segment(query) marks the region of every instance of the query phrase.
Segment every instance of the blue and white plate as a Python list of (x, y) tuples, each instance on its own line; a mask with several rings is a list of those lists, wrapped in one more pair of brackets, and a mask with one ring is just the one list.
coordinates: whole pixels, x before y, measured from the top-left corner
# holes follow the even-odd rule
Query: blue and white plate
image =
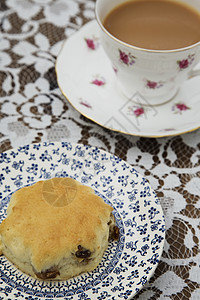
[(30, 185), (38, 181), (56, 177), (71, 177), (86, 185), (91, 187), (108, 203), (113, 206), (115, 218), (120, 231), (120, 239), (116, 242), (110, 242), (100, 264), (93, 272), (85, 273), (66, 281), (48, 282), (37, 280), (21, 272), (3, 256), (0, 257), (0, 299), (52, 299), (56, 298), (69, 300), (73, 299), (106, 299), (111, 300), (130, 299), (140, 290), (153, 274), (162, 253), (165, 235), (165, 225), (163, 213), (158, 198), (146, 179), (141, 176), (134, 168), (119, 158), (98, 148), (65, 142), (57, 142), (53, 143), (32, 144), (5, 152), (0, 154), (0, 223), (6, 216), (6, 209), (12, 193), (23, 186)]

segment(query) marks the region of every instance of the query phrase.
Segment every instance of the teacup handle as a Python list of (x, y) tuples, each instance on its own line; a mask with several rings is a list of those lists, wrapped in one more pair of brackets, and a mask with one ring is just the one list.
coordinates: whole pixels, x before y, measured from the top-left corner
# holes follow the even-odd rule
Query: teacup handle
[(195, 77), (195, 76), (199, 76), (200, 74), (200, 69), (195, 69), (197, 70), (191, 70), (188, 75), (188, 77), (189, 79)]

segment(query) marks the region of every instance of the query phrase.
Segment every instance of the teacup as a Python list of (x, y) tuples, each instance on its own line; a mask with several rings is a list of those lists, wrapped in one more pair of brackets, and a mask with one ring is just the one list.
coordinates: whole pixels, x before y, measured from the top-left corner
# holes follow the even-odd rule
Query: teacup
[[(194, 68), (200, 60), (200, 40), (196, 43), (183, 48), (168, 50), (160, 50), (146, 49), (131, 45), (124, 42), (115, 37), (106, 30), (103, 24), (105, 18), (116, 6), (128, 1), (126, 0), (97, 0), (96, 5), (96, 18), (101, 30), (101, 43), (105, 51), (111, 62), (116, 74), (116, 79), (120, 89), (126, 97), (131, 98), (136, 94), (140, 95), (139, 100), (140, 104), (153, 105), (160, 105), (172, 99), (177, 93), (182, 83), (190, 77), (200, 75), (199, 70), (193, 71)], [(188, 4), (200, 12), (200, 1), (190, 0), (179, 0)]]

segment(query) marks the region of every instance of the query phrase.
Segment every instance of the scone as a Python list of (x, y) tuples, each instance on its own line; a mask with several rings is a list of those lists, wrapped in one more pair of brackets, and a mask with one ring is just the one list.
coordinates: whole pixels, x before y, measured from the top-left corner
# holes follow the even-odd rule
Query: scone
[(60, 280), (67, 279), (81, 273), (94, 270), (101, 261), (104, 252), (108, 245), (109, 237), (117, 238), (118, 232), (112, 212), (113, 208), (107, 204), (98, 196), (94, 192), (91, 188), (83, 185), (71, 178), (54, 178), (46, 181), (40, 181), (31, 186), (25, 187), (17, 191), (12, 195), (7, 212), (7, 218), (0, 224), (0, 242), (1, 254), (3, 254), (20, 269), (26, 273), (38, 278), (46, 280)]

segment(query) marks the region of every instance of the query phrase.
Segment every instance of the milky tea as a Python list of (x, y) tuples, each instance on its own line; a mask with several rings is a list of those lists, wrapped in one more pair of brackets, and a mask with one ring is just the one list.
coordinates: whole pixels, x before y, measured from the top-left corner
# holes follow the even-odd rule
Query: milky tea
[(120, 40), (131, 45), (146, 49), (157, 50), (169, 50), (182, 48), (196, 43), (200, 41), (200, 14), (188, 5), (177, 1), (165, 0), (132, 0), (122, 4), (113, 9), (105, 18), (103, 24), (107, 31)]

